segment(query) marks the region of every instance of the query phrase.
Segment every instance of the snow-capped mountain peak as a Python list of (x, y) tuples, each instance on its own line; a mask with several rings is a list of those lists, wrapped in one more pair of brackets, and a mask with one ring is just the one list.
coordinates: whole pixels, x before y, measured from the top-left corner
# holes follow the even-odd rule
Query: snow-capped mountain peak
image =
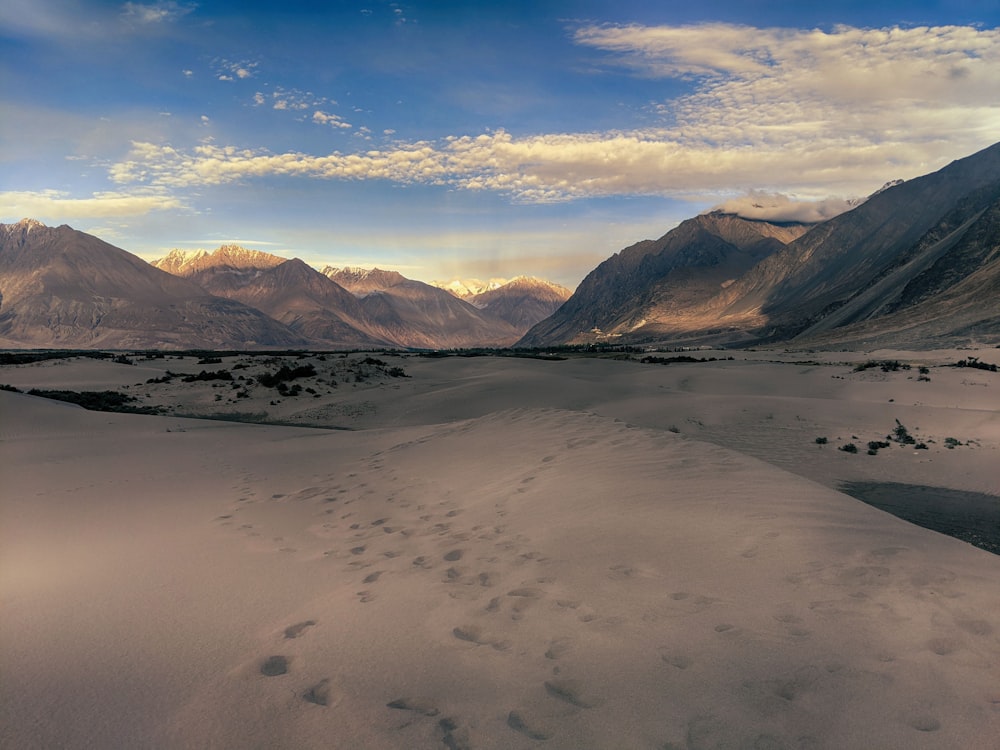
[(152, 262), (155, 267), (178, 276), (187, 276), (209, 268), (225, 266), (241, 269), (262, 269), (274, 267), (285, 262), (287, 258), (256, 250), (248, 249), (238, 245), (230, 244), (221, 246), (211, 253), (203, 249), (193, 250), (173, 249), (164, 257)]

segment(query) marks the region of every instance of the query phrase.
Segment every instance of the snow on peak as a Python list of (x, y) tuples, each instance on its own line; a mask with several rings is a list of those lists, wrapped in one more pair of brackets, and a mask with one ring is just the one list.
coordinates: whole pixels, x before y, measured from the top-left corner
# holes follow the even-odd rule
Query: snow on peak
[(283, 257), (230, 244), (221, 246), (211, 253), (203, 249), (187, 250), (174, 249), (161, 259), (153, 261), (152, 265), (175, 275), (187, 276), (213, 267), (226, 266), (242, 269), (260, 269), (274, 267), (288, 260)]
[(14, 235), (15, 233), (26, 234), (36, 229), (41, 229), (48, 228), (42, 222), (29, 218), (24, 218), (13, 224), (0, 224), (0, 225), (7, 235)]
[(507, 284), (509, 280), (501, 278), (492, 278), (487, 281), (471, 278), (469, 279), (456, 279), (449, 281), (432, 281), (431, 285), (445, 290), (462, 299), (473, 297), (479, 294), (499, 288)]

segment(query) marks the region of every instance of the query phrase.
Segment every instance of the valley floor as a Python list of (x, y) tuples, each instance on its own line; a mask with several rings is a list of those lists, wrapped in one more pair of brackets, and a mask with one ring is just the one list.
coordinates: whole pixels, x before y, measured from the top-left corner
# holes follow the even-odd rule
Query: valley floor
[[(86, 411), (68, 404), (0, 390), (0, 748), (941, 748), (993, 748), (1000, 729), (1000, 563), (987, 528), (970, 544), (903, 521), (843, 494), (916, 507), (933, 526), (946, 514), (987, 519), (1000, 503), (1000, 374), (951, 364), (971, 356), (996, 362), (1000, 351), (872, 353), (696, 352), (719, 360), (667, 365), (584, 357), (554, 360), (380, 354), (273, 359), (242, 355), (204, 364), (193, 358), (137, 359), (133, 365), (79, 358), (0, 367), (0, 382), (24, 390), (121, 391), (158, 416)], [(283, 395), (260, 379), (309, 364), (314, 373), (285, 381)], [(867, 361), (900, 361), (912, 369), (856, 368)], [(189, 418), (229, 414), (261, 424)], [(224, 370), (233, 378), (182, 379)], [(890, 443), (868, 456), (869, 440)]]

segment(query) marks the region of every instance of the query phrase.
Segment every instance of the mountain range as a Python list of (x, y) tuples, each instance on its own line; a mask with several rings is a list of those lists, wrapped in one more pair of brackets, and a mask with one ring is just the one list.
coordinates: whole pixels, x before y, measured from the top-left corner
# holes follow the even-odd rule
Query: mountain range
[[(0, 346), (11, 348), (289, 348), (460, 348), (510, 345), (569, 296), (554, 297), (554, 285), (535, 279), (518, 279), (507, 292), (522, 303), (526, 315), (513, 319), (495, 299), (496, 314), (438, 287), (407, 279), (393, 271), (327, 268), (321, 273), (301, 261), (227, 244), (212, 252), (175, 250), (151, 264), (119, 248), (67, 226), (49, 227), (28, 218), (14, 224), (0, 224)], [(492, 293), (503, 299), (503, 286)]]
[(997, 341), (1000, 329), (1000, 143), (929, 174), (906, 182), (893, 181), (848, 212), (816, 225), (777, 225), (713, 212), (684, 222), (658, 240), (639, 243), (609, 258), (586, 277), (569, 300), (554, 315), (533, 327), (518, 344), (535, 347), (609, 340), (632, 343), (725, 345), (778, 342), (802, 346), (845, 347), (903, 346), (917, 348)]
[(229, 348), (239, 341), (241, 347), (288, 347), (305, 345), (305, 338), (253, 307), (213, 295), (195, 283), (153, 267), (136, 256), (68, 226), (49, 227), (28, 218), (14, 224), (0, 224), (0, 345), (10, 348)]
[(29, 219), (0, 226), (0, 346), (78, 348), (355, 348), (359, 347), (450, 348), (521, 346), (540, 347), (608, 341), (652, 345), (739, 345), (777, 343), (807, 347), (871, 348), (878, 346), (931, 347), (993, 342), (1000, 338), (1000, 148), (1000, 143), (909, 182), (892, 181), (845, 213), (817, 225), (769, 222), (713, 211), (688, 219), (656, 240), (643, 240), (613, 255), (588, 274), (575, 291), (532, 278), (426, 284), (387, 270), (328, 267), (319, 272), (301, 261), (226, 244), (214, 251), (174, 251), (152, 264), (70, 226), (49, 227)]

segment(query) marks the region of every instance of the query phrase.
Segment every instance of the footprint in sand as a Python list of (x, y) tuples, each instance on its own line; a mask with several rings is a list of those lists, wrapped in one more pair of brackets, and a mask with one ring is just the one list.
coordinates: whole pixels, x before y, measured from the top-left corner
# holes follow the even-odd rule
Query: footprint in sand
[(549, 695), (559, 700), (580, 708), (592, 708), (595, 704), (593, 701), (585, 697), (583, 687), (581, 683), (575, 680), (553, 680), (544, 682), (544, 687)]
[(270, 677), (278, 676), (288, 673), (289, 661), (287, 657), (280, 655), (274, 655), (267, 658), (260, 666), (260, 673), (265, 676)]
[(814, 686), (820, 677), (821, 673), (818, 667), (811, 665), (798, 669), (792, 677), (786, 678), (769, 680), (766, 684), (773, 695), (790, 702), (795, 700)]
[(313, 704), (321, 706), (326, 706), (330, 705), (331, 691), (329, 678), (325, 678), (306, 690), (302, 697), (306, 701)]
[(438, 727), (443, 733), (441, 741), (448, 750), (470, 750), (471, 746), (469, 742), (468, 732), (459, 728), (458, 724), (454, 719), (445, 717), (439, 720)]
[(382, 575), (382, 571), (376, 571), (366, 576), (363, 580), (363, 584), (368, 584), (376, 582), (380, 577)]
[(522, 618), (525, 611), (536, 604), (542, 597), (544, 593), (541, 589), (530, 587), (522, 587), (511, 590), (506, 594), (513, 599), (513, 603), (511, 607), (511, 619), (517, 620)]
[(489, 645), (495, 650), (500, 651), (505, 651), (509, 650), (512, 644), (508, 641), (504, 640), (495, 640), (483, 632), (483, 631), (478, 625), (465, 625), (453, 629), (452, 634), (455, 638), (472, 643), (478, 646)]
[(294, 639), (299, 637), (304, 634), (305, 631), (316, 625), (316, 620), (306, 620), (286, 627), (284, 631), (284, 639)]
[(573, 644), (573, 639), (566, 637), (560, 637), (550, 641), (548, 648), (544, 655), (548, 659), (558, 659), (570, 650)]
[(928, 649), (935, 654), (942, 656), (950, 654), (959, 648), (959, 642), (954, 639), (943, 637), (931, 639), (927, 644)]
[(507, 596), (528, 599), (539, 599), (544, 593), (541, 589), (530, 587), (520, 587), (507, 592)]
[(906, 722), (914, 729), (921, 732), (934, 732), (939, 730), (941, 726), (940, 721), (934, 717), (928, 714), (921, 714), (910, 717)]
[(419, 698), (400, 698), (388, 702), (386, 706), (393, 709), (411, 711), (429, 717), (437, 716), (440, 712), (430, 701)]
[(477, 575), (477, 580), (480, 586), (487, 588), (493, 587), (496, 583), (494, 575), (489, 572), (482, 572)]
[(463, 551), (458, 549), (452, 550), (446, 553), (443, 557), (444, 561), (453, 562), (457, 561), (461, 559), (463, 555)]
[(540, 741), (549, 739), (551, 735), (548, 733), (528, 724), (519, 712), (511, 711), (508, 716), (507, 723), (508, 727), (534, 740)]
[(673, 653), (669, 654), (663, 654), (661, 657), (664, 662), (684, 671), (694, 663), (692, 659), (684, 655)]
[(478, 645), (482, 645), (486, 642), (483, 637), (482, 629), (478, 626), (474, 625), (466, 625), (453, 628), (452, 633), (457, 639), (474, 643)]

